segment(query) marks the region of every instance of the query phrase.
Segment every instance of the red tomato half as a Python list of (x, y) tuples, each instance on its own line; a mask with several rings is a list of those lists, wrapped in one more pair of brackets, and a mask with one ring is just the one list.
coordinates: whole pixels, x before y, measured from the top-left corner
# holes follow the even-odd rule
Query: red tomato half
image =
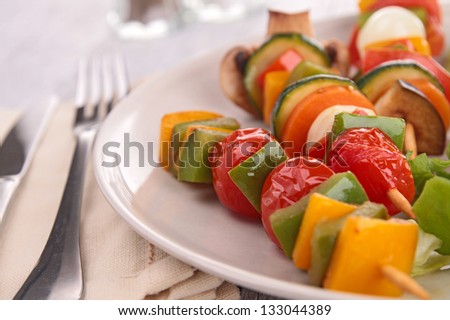
[(414, 182), (410, 168), (405, 156), (401, 153), (393, 141), (377, 128), (358, 128), (347, 130), (335, 140), (330, 151), (329, 156), (331, 167), (335, 172), (343, 172), (350, 171), (355, 174), (371, 201), (384, 204), (388, 210), (389, 214), (393, 215), (400, 212), (395, 205), (388, 199), (387, 192), (392, 189), (397, 188), (405, 197), (409, 202), (413, 201), (415, 194), (415, 189)]
[(263, 129), (257, 128), (246, 128), (237, 130), (228, 136), (220, 143), (216, 145), (216, 150), (210, 154), (210, 165), (212, 170), (213, 182), (213, 186), (216, 194), (222, 205), (231, 210), (242, 215), (259, 219), (260, 215), (244, 195), (233, 182), (228, 174), (230, 170), (254, 154), (266, 144), (271, 141), (275, 141), (275, 139), (270, 133)]
[(328, 137), (326, 136), (316, 142), (308, 142), (307, 146), (305, 148), (305, 154), (310, 157), (313, 158), (317, 159), (323, 162), (325, 162), (326, 155), (328, 142)]
[(261, 216), (264, 228), (269, 238), (279, 247), (281, 247), (272, 229), (269, 218), (271, 214), (277, 210), (291, 205), (299, 200), (317, 186), (333, 175), (333, 171), (326, 166), (320, 161), (315, 159), (302, 157), (296, 157), (288, 160), (276, 167), (269, 175), (266, 179), (263, 187), (261, 201)]

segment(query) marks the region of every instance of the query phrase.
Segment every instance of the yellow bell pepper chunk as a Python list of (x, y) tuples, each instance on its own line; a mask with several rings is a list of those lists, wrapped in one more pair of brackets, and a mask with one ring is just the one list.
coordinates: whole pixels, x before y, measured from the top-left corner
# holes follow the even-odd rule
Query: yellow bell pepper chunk
[(271, 71), (273, 72), (268, 72), (265, 76), (263, 95), (263, 118), (266, 124), (269, 124), (270, 122), (272, 111), (277, 99), (285, 87), (287, 80), (289, 76), (289, 71)]
[(410, 40), (412, 42), (415, 49), (418, 53), (426, 55), (431, 56), (431, 48), (427, 39), (420, 37), (411, 37)]
[(312, 194), (305, 213), (296, 241), (292, 257), (296, 267), (305, 270), (309, 269), (311, 264), (311, 242), (316, 224), (323, 221), (338, 218), (349, 214), (355, 210), (356, 206), (342, 202), (329, 198), (317, 193)]
[(369, 8), (375, 3), (376, 3), (376, 0), (360, 0), (358, 4), (361, 12), (365, 12)]
[(369, 45), (365, 46), (365, 50), (371, 49), (384, 48), (390, 46), (396, 42), (397, 41), (406, 40), (410, 42), (414, 48), (414, 51), (421, 54), (429, 56), (431, 56), (431, 48), (427, 40), (421, 37), (409, 37), (411, 38), (403, 39), (394, 39), (384, 40), (368, 44)]
[(169, 163), (169, 151), (172, 132), (174, 126), (180, 123), (192, 121), (212, 119), (222, 117), (222, 115), (213, 112), (207, 111), (181, 111), (164, 115), (161, 120), (160, 137), (160, 151), (159, 158), (162, 165), (166, 170)]
[(382, 266), (390, 266), (407, 274), (411, 273), (418, 237), (418, 225), (412, 222), (396, 219), (385, 220), (356, 216), (351, 216), (347, 220), (337, 240), (332, 257), (323, 286), (328, 289), (364, 294), (396, 297), (402, 295), (402, 290), (384, 277), (381, 272)]

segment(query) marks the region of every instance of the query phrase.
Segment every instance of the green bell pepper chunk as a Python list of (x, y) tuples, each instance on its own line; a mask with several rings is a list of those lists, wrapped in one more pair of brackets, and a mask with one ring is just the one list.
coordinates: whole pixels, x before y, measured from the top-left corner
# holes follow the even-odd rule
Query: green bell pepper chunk
[(450, 180), (441, 177), (435, 176), (427, 181), (420, 196), (413, 206), (413, 209), (416, 214), (418, 224), (425, 232), (430, 233), (442, 240), (442, 247), (436, 251), (444, 255), (450, 255), (450, 200)]
[(368, 116), (345, 113), (341, 113), (337, 115), (336, 114), (332, 129), (334, 137), (351, 128), (377, 128), (384, 132), (388, 136), (389, 136), (400, 150), (403, 150), (405, 130), (406, 125), (404, 119), (394, 117), (374, 116)]
[(190, 134), (187, 140), (180, 149), (179, 154), (178, 180), (187, 182), (202, 183), (212, 183), (212, 174), (208, 159), (210, 148), (214, 146), (216, 143), (221, 141), (233, 131), (227, 132), (201, 128), (197, 128)]
[(183, 122), (178, 124), (173, 127), (172, 132), (169, 153), (169, 171), (175, 176), (177, 176), (179, 161), (179, 149), (187, 139), (186, 134), (189, 127), (197, 125), (200, 125), (208, 127), (213, 127), (231, 130), (236, 130), (240, 128), (240, 124), (236, 119), (227, 117), (220, 118), (204, 120)]
[(414, 180), (416, 191), (416, 197), (419, 197), (427, 181), (435, 176), (440, 176), (445, 178), (450, 179), (450, 175), (447, 170), (450, 166), (450, 160), (444, 160), (436, 158), (428, 158), (425, 153), (419, 155), (413, 159), (408, 159), (408, 163), (409, 163)]
[(275, 141), (270, 141), (253, 155), (229, 171), (228, 173), (231, 179), (245, 196), (258, 212), (261, 212), (261, 208), (260, 204), (263, 185), (266, 178), (273, 169), (287, 159), (287, 157), (283, 149), (279, 143)]
[(288, 207), (276, 210), (270, 217), (270, 222), (273, 230), (280, 244), (282, 249), (286, 256), (291, 257), (299, 229), (310, 198), (311, 194), (318, 193), (333, 199), (344, 202), (354, 204), (361, 204), (368, 200), (367, 194), (353, 173), (349, 172), (345, 172), (334, 175), (324, 182), (315, 188), (307, 195), (292, 205)]
[(300, 62), (291, 72), (286, 83), (286, 87), (287, 86), (295, 82), (304, 78), (316, 75), (323, 74), (333, 74), (329, 69), (316, 64), (309, 61), (303, 60), (305, 61)]

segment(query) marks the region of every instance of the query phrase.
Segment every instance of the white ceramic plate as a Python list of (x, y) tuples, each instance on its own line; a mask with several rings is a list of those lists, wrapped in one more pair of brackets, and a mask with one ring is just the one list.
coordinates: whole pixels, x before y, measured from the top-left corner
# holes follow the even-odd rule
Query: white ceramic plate
[[(223, 97), (218, 84), (218, 66), (224, 50), (210, 54), (167, 73), (155, 80), (147, 81), (130, 94), (110, 115), (99, 132), (94, 149), (94, 169), (102, 191), (115, 209), (138, 233), (170, 254), (204, 271), (218, 276), (236, 284), (273, 295), (293, 299), (303, 298), (314, 299), (346, 299), (363, 298), (363, 296), (334, 292), (307, 285), (307, 277), (305, 273), (295, 269), (293, 265), (267, 238), (260, 223), (243, 219), (224, 209), (215, 197), (211, 187), (180, 183), (162, 169), (150, 164), (157, 161), (160, 120), (163, 114), (187, 109), (210, 110), (239, 119), (243, 127), (262, 126), (261, 122), (254, 120)], [(315, 23), (316, 36), (321, 39), (335, 37), (346, 41), (355, 19), (354, 15)], [(450, 298), (450, 287), (443, 282), (449, 283), (450, 275), (442, 273), (420, 279), (436, 299)], [(112, 168), (103, 164), (115, 161), (111, 155), (104, 152), (106, 148), (120, 156), (120, 165)], [(138, 142), (145, 147), (145, 155), (138, 150), (131, 142)], [(450, 6), (446, 5), (444, 12), (446, 17), (450, 16)], [(447, 18), (444, 30), (450, 30)], [(145, 164), (139, 163), (142, 156)]]

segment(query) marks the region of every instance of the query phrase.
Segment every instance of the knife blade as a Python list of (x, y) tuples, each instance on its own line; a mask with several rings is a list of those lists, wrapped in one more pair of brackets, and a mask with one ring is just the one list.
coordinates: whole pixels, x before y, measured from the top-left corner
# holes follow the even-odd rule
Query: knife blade
[(19, 184), (29, 167), (36, 149), (40, 141), (52, 115), (57, 105), (57, 98), (53, 97), (45, 103), (30, 107), (12, 128), (3, 141), (0, 146), (0, 224), (1, 226), (8, 205)]

